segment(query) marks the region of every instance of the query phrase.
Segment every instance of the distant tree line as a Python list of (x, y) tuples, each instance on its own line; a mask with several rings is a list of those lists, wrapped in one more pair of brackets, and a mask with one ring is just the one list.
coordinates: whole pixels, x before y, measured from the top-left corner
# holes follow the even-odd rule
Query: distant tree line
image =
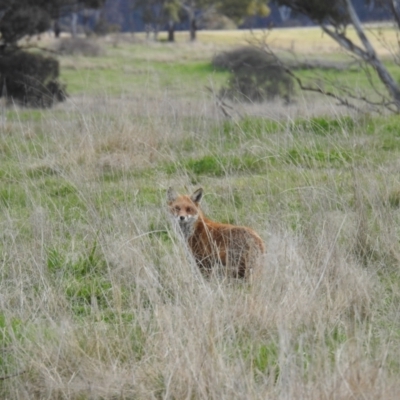
[[(203, 0), (107, 0), (102, 10), (105, 20), (112, 24), (117, 24), (123, 32), (145, 31), (150, 25), (153, 30), (170, 30), (173, 24), (176, 30), (189, 30), (195, 20), (197, 28), (207, 28), (215, 26), (214, 19), (220, 17), (228, 17), (240, 28), (265, 28), (271, 26), (295, 26), (315, 24), (311, 19), (304, 15), (296, 12), (274, 0), (264, 1), (230, 0), (219, 1)], [(353, 0), (354, 7), (361, 21), (377, 21), (391, 18), (391, 11), (382, 5), (382, 0)], [(321, 1), (320, 3), (334, 3), (334, 1)], [(398, 0), (389, 0), (396, 4)], [(223, 23), (217, 26), (224, 27)]]
[[(62, 100), (66, 97), (65, 88), (58, 82), (59, 66), (57, 59), (45, 55), (41, 52), (30, 52), (27, 43), (21, 46), (21, 39), (40, 34), (51, 29), (58, 35), (62, 29), (68, 29), (73, 37), (80, 30), (88, 34), (94, 30), (100, 33), (108, 33), (108, 25), (121, 27), (127, 19), (132, 30), (138, 31), (137, 19), (156, 35), (162, 29), (168, 29), (168, 40), (173, 41), (175, 29), (185, 22), (191, 40), (195, 40), (197, 29), (206, 23), (222, 17), (227, 19), (237, 26), (245, 25), (249, 21), (267, 17), (271, 10), (278, 10), (282, 22), (299, 21), (320, 25), (324, 32), (335, 40), (345, 49), (373, 68), (388, 91), (389, 98), (381, 94), (380, 104), (384, 104), (396, 110), (400, 110), (400, 87), (382, 63), (363, 32), (361, 25), (362, 17), (375, 16), (381, 18), (392, 18), (400, 28), (400, 0), (336, 0), (332, 2), (316, 0), (112, 0), (0, 0), (0, 95), (20, 104), (39, 106), (51, 106), (55, 100)], [(354, 26), (362, 46), (351, 41), (346, 34), (346, 27), (350, 24)], [(67, 20), (68, 28), (64, 27)]]
[[(269, 13), (268, 0), (147, 0), (107, 0), (102, 8), (96, 12), (92, 10), (82, 10), (77, 17), (81, 25), (86, 23), (94, 29), (99, 20), (100, 14), (100, 20), (113, 26), (118, 26), (122, 32), (149, 31), (154, 33), (155, 39), (160, 30), (167, 30), (169, 34), (168, 39), (174, 41), (174, 33), (175, 29), (190, 31), (190, 40), (195, 40), (197, 29), (209, 26), (209, 22), (214, 23), (218, 19), (223, 20), (224, 18), (232, 22), (230, 27), (243, 23), (248, 18), (266, 17)], [(88, 14), (90, 18), (85, 18)]]

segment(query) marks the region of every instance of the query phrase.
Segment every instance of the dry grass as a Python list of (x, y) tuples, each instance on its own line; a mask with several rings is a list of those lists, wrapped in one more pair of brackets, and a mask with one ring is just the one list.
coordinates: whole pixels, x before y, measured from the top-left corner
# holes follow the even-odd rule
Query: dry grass
[[(10, 399), (375, 399), (397, 399), (399, 391), (400, 327), (398, 312), (400, 294), (398, 225), (399, 221), (398, 147), (395, 135), (379, 120), (352, 117), (354, 126), (341, 119), (343, 113), (327, 102), (315, 108), (306, 100), (286, 109), (280, 105), (244, 106), (250, 118), (225, 121), (212, 101), (203, 93), (189, 103), (186, 98), (157, 97), (147, 92), (119, 98), (77, 96), (49, 111), (10, 110), (0, 126), (0, 230), (1, 267), (0, 302), (1, 376), (11, 376), (0, 382), (0, 397)], [(165, 212), (165, 191), (170, 185), (191, 190), (200, 184), (206, 189), (205, 210), (212, 218), (252, 226), (265, 239), (268, 249), (264, 267), (253, 283), (198, 279), (178, 237), (173, 233)], [(312, 115), (322, 112), (327, 120), (339, 121), (339, 128), (325, 135), (314, 129)], [(211, 160), (220, 173), (197, 160)], [(254, 115), (273, 118), (258, 120)]]
[[(307, 55), (323, 54), (328, 55), (336, 55), (342, 53), (340, 47), (329, 37), (323, 34), (319, 27), (294, 27), (296, 28), (274, 29), (270, 31), (258, 29), (250, 30), (220, 30), (214, 31), (206, 30), (198, 32), (198, 43), (216, 46), (238, 46), (252, 42), (262, 40), (267, 37), (271, 48), (278, 50), (287, 50), (294, 51), (298, 54)], [(366, 33), (372, 44), (377, 50), (380, 55), (384, 56), (396, 54), (397, 45), (398, 43), (397, 30), (386, 24), (371, 24), (366, 26)], [(176, 41), (180, 43), (188, 42), (188, 32), (176, 32)], [(351, 40), (358, 44), (359, 41), (353, 29), (349, 27), (346, 32)], [(159, 34), (160, 39), (166, 40), (167, 36), (166, 31)], [(136, 37), (143, 40), (145, 35), (139, 32)]]
[[(332, 55), (336, 56), (344, 53), (333, 40), (323, 33), (319, 27), (296, 27), (268, 30), (258, 29), (248, 30), (244, 29), (230, 30), (198, 30), (197, 35), (197, 42), (190, 44), (190, 48), (197, 47), (201, 49), (196, 52), (189, 51), (187, 55), (191, 57), (203, 59), (205, 53), (211, 57), (215, 52), (232, 46), (237, 47), (248, 43), (263, 40), (267, 37), (271, 48), (278, 50), (289, 50), (298, 54), (313, 56), (317, 54)], [(397, 54), (398, 38), (398, 31), (389, 24), (379, 23), (365, 25), (367, 35), (379, 55), (386, 56)], [(109, 35), (101, 40), (105, 43), (114, 46), (120, 46), (144, 43), (148, 46), (153, 46), (152, 41), (147, 41), (145, 33), (140, 32)], [(177, 31), (175, 34), (176, 44), (170, 47), (170, 55), (174, 54), (176, 46), (185, 46), (189, 41), (189, 33), (185, 31)], [(55, 41), (51, 36), (43, 35), (37, 43), (39, 45), (46, 45)], [(347, 31), (348, 37), (358, 43), (358, 39), (352, 27), (348, 27)], [(159, 40), (167, 41), (167, 32), (159, 32)], [(62, 38), (67, 39), (69, 35), (65, 33)]]

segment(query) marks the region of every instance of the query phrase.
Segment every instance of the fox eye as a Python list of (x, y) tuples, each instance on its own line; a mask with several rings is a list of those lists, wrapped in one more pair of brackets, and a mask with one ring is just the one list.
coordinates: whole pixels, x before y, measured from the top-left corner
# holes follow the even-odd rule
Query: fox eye
[(174, 210), (179, 212), (180, 211), (180, 207), (178, 206), (176, 206), (175, 205)]
[(192, 208), (188, 207), (186, 210), (187, 213), (191, 213), (192, 212)]

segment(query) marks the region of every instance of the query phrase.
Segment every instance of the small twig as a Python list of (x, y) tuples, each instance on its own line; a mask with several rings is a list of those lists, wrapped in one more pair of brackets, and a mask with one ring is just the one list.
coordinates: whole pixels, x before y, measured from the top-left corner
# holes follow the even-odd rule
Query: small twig
[(213, 95), (216, 100), (216, 104), (219, 109), (221, 110), (225, 117), (232, 119), (233, 119), (233, 117), (230, 112), (226, 109), (229, 109), (235, 112), (236, 112), (241, 116), (239, 112), (225, 102), (223, 100), (219, 95), (215, 93), (215, 91), (211, 88), (207, 86), (205, 88)]
[(2, 376), (0, 377), (0, 381), (1, 381), (11, 378), (19, 376), (26, 373), (27, 371), (28, 370), (24, 370), (22, 371), (17, 373), (4, 376)]

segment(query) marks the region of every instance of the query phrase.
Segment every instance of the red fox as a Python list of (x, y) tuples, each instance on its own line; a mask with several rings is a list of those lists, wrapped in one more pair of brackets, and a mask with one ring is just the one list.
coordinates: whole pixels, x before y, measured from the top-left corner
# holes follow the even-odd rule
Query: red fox
[(173, 188), (169, 188), (167, 194), (167, 199), (170, 213), (180, 229), (189, 247), (200, 270), (207, 275), (211, 272), (213, 266), (218, 263), (223, 265), (227, 274), (235, 278), (247, 278), (251, 272), (252, 268), (258, 266), (265, 251), (264, 243), (257, 233), (248, 227), (219, 223), (206, 218), (200, 207), (200, 202), (203, 196), (203, 189), (199, 187), (191, 196), (183, 195), (178, 195)]

